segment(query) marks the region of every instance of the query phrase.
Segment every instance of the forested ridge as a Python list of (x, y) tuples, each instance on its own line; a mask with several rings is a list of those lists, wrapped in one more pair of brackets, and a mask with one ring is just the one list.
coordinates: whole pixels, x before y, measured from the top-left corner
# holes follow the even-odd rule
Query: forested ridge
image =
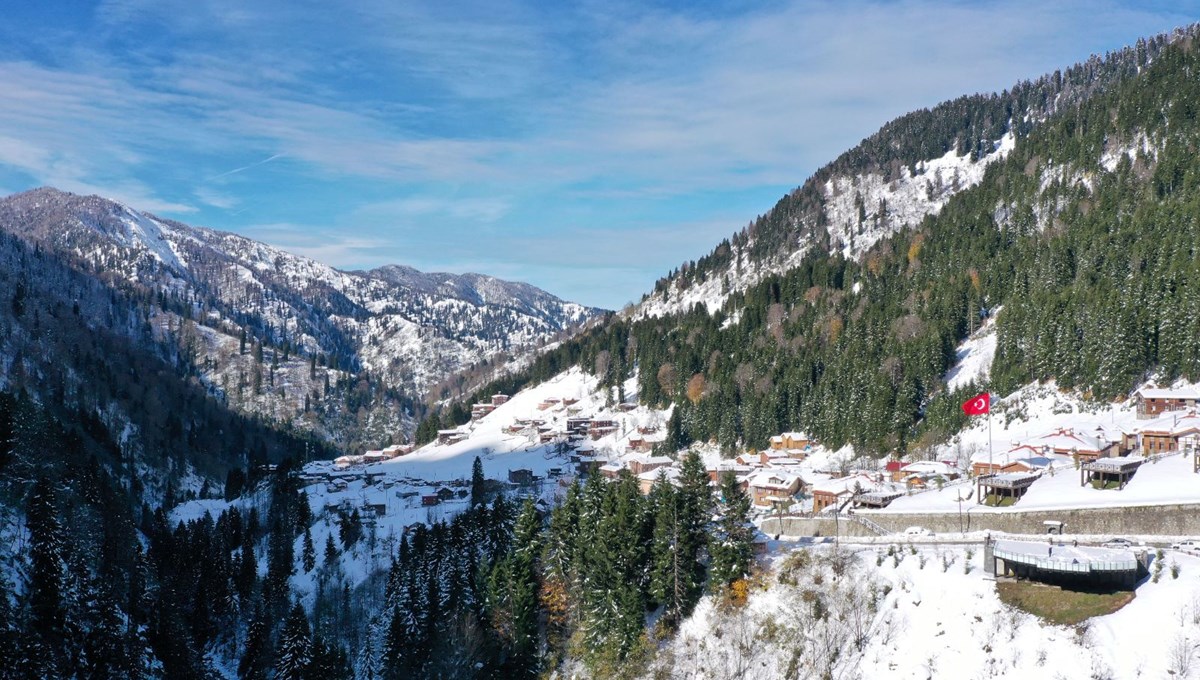
[(1195, 26), (1137, 41), (1134, 45), (1016, 85), (1001, 93), (967, 95), (904, 115), (883, 125), (881, 129), (821, 168), (769, 210), (695, 262), (687, 262), (656, 283), (655, 293), (668, 293), (714, 276), (720, 277), (744, 264), (743, 259), (762, 262), (776, 260), (808, 244), (830, 248), (829, 220), (823, 188), (830, 179), (880, 172), (886, 182), (896, 178), (904, 167), (916, 176), (919, 162), (937, 158), (952, 150), (976, 160), (995, 151), (993, 143), (1007, 133), (1022, 140), (1043, 122), (1058, 114), (1071, 112), (1095, 95), (1139, 74), (1167, 45), (1193, 40), (1197, 30)]

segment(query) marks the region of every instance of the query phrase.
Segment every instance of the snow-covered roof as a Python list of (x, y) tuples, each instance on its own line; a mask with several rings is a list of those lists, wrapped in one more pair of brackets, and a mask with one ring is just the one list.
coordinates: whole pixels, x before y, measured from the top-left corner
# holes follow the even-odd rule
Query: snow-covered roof
[(875, 491), (880, 485), (863, 473), (840, 478), (830, 479), (813, 485), (813, 491), (839, 495), (854, 491), (857, 485), (863, 492)]
[(1163, 433), (1173, 435), (1181, 434), (1191, 431), (1200, 431), (1200, 418), (1194, 411), (1183, 414), (1177, 413), (1168, 413), (1147, 422), (1141, 428), (1141, 432)]
[(1135, 395), (1142, 397), (1144, 399), (1171, 399), (1194, 400), (1200, 399), (1200, 390), (1193, 387), (1176, 389), (1164, 388), (1157, 388), (1145, 387), (1136, 391)]
[(1065, 451), (1098, 452), (1105, 450), (1112, 444), (1108, 439), (1102, 440), (1090, 433), (1078, 432), (1071, 428), (1061, 428), (1055, 431), (1022, 442), (1023, 445), (1040, 449), (1048, 447), (1052, 450)]
[(905, 465), (901, 468), (904, 472), (912, 474), (933, 475), (943, 475), (958, 474), (957, 469), (941, 461), (917, 461)]
[(749, 477), (749, 485), (756, 488), (790, 490), (795, 485), (802, 481), (799, 475), (790, 472), (773, 469), (764, 469), (756, 472)]
[(657, 480), (660, 475), (664, 475), (667, 481), (673, 484), (678, 482), (681, 472), (678, 468), (670, 467), (663, 467), (641, 473), (637, 477), (639, 480), (652, 482)]

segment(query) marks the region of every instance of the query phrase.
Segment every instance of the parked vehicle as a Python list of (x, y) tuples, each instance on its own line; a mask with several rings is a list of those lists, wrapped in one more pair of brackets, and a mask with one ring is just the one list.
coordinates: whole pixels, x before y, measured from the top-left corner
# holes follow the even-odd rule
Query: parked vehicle
[(1126, 538), (1116, 537), (1102, 544), (1102, 547), (1116, 549), (1129, 549), (1133, 547), (1133, 542)]
[(1182, 551), (1195, 551), (1200, 550), (1200, 541), (1192, 540), (1184, 540), (1171, 545), (1171, 549)]
[(908, 528), (904, 531), (904, 535), (910, 537), (921, 537), (932, 536), (933, 532), (922, 527), (917, 526), (913, 526)]

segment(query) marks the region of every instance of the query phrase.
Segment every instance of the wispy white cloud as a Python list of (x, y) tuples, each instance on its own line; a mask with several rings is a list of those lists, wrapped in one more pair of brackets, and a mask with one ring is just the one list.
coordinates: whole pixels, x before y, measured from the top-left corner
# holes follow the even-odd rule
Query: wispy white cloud
[(199, 187), (192, 191), (197, 200), (204, 204), (220, 209), (229, 210), (239, 206), (240, 201), (236, 198), (206, 187)]
[(277, 153), (271, 155), (264, 159), (220, 173), (209, 178), (210, 181), (219, 179), (243, 172), (266, 164), (281, 158), (285, 157), (285, 154)]

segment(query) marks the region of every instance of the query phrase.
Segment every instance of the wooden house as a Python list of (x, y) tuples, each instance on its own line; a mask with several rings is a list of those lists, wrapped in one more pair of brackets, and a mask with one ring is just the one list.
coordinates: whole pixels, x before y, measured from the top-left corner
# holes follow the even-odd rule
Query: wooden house
[(1167, 412), (1194, 409), (1200, 406), (1200, 391), (1195, 388), (1175, 389), (1161, 389), (1151, 386), (1147, 386), (1135, 391), (1136, 410), (1138, 419), (1150, 419), (1155, 418)]
[(1174, 412), (1165, 414), (1147, 423), (1142, 427), (1139, 435), (1142, 455), (1151, 456), (1179, 451), (1196, 451), (1200, 446), (1200, 418), (1194, 410), (1184, 413)]
[(799, 475), (775, 470), (761, 470), (749, 477), (748, 488), (753, 504), (760, 507), (770, 507), (778, 503), (790, 503), (795, 495), (802, 489), (802, 481)]
[(674, 462), (671, 458), (664, 456), (639, 456), (630, 459), (628, 465), (631, 472), (636, 476), (665, 467), (671, 466)]
[(786, 450), (793, 449), (801, 451), (806, 448), (811, 444), (811, 439), (807, 434), (800, 432), (787, 432), (780, 435), (777, 435), (770, 438), (770, 448), (774, 450)]
[(831, 506), (839, 506), (856, 494), (872, 491), (877, 488), (876, 482), (867, 475), (861, 473), (840, 478), (832, 479), (816, 484), (812, 487), (813, 507), (813, 512), (820, 512)]
[(509, 470), (508, 473), (508, 481), (513, 484), (524, 485), (529, 485), (533, 483), (534, 477), (532, 470), (527, 468), (519, 468), (521, 469)]

